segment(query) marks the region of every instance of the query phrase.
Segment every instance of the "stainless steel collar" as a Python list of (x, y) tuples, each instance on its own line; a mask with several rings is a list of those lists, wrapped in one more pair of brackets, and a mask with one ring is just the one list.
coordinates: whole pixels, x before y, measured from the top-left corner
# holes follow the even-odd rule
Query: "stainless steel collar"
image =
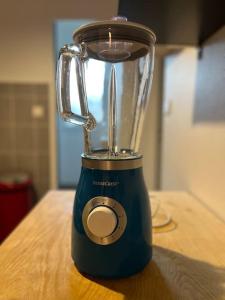
[(142, 158), (140, 155), (140, 157), (129, 159), (111, 159), (105, 160), (107, 159), (95, 159), (84, 157), (82, 157), (82, 166), (86, 168), (92, 169), (103, 170), (125, 170), (134, 169), (142, 167)]

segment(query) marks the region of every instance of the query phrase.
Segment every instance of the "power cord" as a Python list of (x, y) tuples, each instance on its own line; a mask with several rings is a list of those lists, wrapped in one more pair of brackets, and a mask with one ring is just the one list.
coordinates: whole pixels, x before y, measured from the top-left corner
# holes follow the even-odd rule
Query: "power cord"
[(152, 227), (154, 228), (158, 228), (163, 227), (169, 224), (172, 220), (171, 214), (170, 214), (161, 207), (161, 204), (160, 199), (153, 195), (150, 196), (150, 191), (149, 194), (149, 199), (150, 199), (152, 214), (151, 212), (152, 222)]

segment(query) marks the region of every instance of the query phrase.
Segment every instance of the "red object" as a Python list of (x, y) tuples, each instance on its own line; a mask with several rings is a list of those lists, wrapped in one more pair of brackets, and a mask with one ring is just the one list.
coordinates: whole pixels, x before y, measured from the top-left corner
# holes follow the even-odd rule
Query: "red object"
[(26, 215), (32, 207), (34, 202), (34, 195), (32, 181), (28, 177), (23, 175), (21, 179), (18, 175), (10, 176), (0, 178), (0, 242), (4, 240), (9, 234), (18, 224)]

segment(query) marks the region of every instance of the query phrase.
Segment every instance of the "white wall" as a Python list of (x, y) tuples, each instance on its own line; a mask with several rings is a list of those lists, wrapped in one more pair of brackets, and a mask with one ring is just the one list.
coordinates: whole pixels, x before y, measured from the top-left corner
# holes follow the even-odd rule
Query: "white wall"
[[(206, 43), (201, 60), (201, 69), (199, 69), (198, 50), (194, 48), (188, 48), (178, 53), (169, 56), (165, 59), (164, 78), (164, 107), (168, 114), (164, 113), (163, 120), (162, 158), (161, 179), (161, 185), (162, 189), (178, 190), (186, 190), (191, 192), (198, 197), (212, 210), (219, 216), (225, 219), (225, 120), (217, 120), (215, 113), (221, 116), (220, 111), (221, 106), (215, 107), (216, 97), (220, 97), (224, 110), (225, 102), (225, 27), (218, 32)], [(197, 89), (201, 88), (202, 92), (209, 91), (204, 97), (201, 115), (209, 116), (211, 111), (215, 110), (211, 120), (202, 120), (193, 122), (193, 115)]]
[(54, 85), (55, 69), (53, 49), (53, 22), (57, 19), (72, 19), (81, 18), (104, 19), (110, 18), (117, 13), (118, 0), (105, 1), (103, 0), (79, 0), (59, 0), (40, 0), (36, 1), (28, 0), (8, 0), (1, 4), (0, 17), (0, 82), (39, 82), (48, 83), (50, 88), (50, 101), (49, 106), (50, 130), (49, 134), (50, 138), (50, 154), (51, 160), (50, 164), (51, 174), (51, 185), (53, 188), (56, 184), (56, 155), (55, 112), (55, 90)]

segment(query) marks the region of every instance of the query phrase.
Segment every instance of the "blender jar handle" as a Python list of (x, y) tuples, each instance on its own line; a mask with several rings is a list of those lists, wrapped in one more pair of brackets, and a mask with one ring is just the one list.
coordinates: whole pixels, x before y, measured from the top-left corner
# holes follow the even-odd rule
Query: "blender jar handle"
[[(57, 66), (57, 75), (56, 79), (57, 95), (57, 99), (58, 109), (59, 113), (63, 120), (77, 125), (83, 126), (86, 130), (90, 131), (96, 127), (96, 122), (94, 118), (88, 109), (87, 99), (86, 95), (84, 79), (84, 74), (83, 61), (82, 61), (85, 57), (85, 50), (84, 45), (79, 46), (73, 44), (69, 45), (65, 45), (60, 51)], [(74, 59), (77, 80), (77, 84), (81, 115), (74, 113), (71, 108), (70, 89), (70, 78), (72, 62)]]

